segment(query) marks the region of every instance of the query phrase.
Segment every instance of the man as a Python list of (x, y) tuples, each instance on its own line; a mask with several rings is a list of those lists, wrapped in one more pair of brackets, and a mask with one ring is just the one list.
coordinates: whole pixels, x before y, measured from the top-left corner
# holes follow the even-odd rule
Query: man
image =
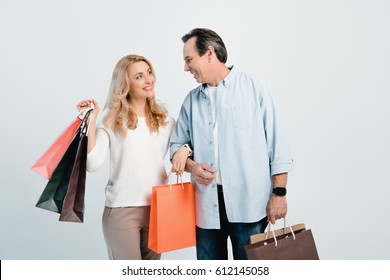
[[(293, 168), (293, 160), (278, 120), (270, 87), (264, 80), (260, 80), (239, 71), (234, 67), (226, 67), (227, 52), (223, 41), (213, 30), (196, 28), (183, 36), (184, 70), (190, 72), (201, 85), (191, 91), (184, 100), (177, 123), (170, 140), (170, 147), (172, 162), (172, 171), (181, 174), (184, 170), (190, 172), (196, 187), (197, 259), (228, 259), (227, 236), (231, 239), (234, 259), (246, 259), (244, 245), (249, 244), (250, 236), (264, 231), (268, 221), (274, 224), (276, 220), (285, 217), (287, 210), (286, 192), (287, 174)], [(179, 164), (180, 154), (175, 155), (176, 151), (185, 144), (193, 156), (188, 158), (185, 167)]]

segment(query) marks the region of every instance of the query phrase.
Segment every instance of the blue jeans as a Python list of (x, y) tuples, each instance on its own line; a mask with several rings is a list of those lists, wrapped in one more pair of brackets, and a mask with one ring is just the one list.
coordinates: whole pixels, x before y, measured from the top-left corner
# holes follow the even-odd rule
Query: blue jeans
[(267, 217), (264, 218), (257, 222), (251, 223), (230, 223), (227, 218), (223, 195), (222, 186), (218, 186), (218, 195), (221, 229), (205, 229), (197, 227), (196, 230), (196, 240), (197, 260), (228, 260), (227, 239), (230, 236), (233, 252), (233, 256), (235, 260), (246, 260), (247, 258), (244, 247), (245, 245), (249, 244), (250, 236), (255, 234), (264, 232), (267, 225)]

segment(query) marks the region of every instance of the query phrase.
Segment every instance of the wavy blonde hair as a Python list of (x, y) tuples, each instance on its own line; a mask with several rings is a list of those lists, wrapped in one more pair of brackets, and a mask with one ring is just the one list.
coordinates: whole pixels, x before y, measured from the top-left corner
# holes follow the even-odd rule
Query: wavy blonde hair
[[(131, 85), (129, 75), (129, 69), (134, 63), (142, 61), (148, 64), (152, 72), (152, 74), (155, 78), (155, 73), (151, 63), (144, 56), (134, 55), (128, 55), (119, 60), (119, 61), (114, 69), (110, 86), (108, 99), (105, 106), (108, 111), (103, 120), (105, 126), (112, 129), (115, 134), (125, 138), (127, 134), (127, 129), (136, 129), (138, 123), (138, 119), (137, 115), (130, 105), (131, 95), (130, 97)], [(158, 132), (160, 126), (166, 125), (167, 111), (161, 104), (157, 104), (154, 97), (151, 97), (146, 99), (145, 112), (146, 122), (151, 132)]]

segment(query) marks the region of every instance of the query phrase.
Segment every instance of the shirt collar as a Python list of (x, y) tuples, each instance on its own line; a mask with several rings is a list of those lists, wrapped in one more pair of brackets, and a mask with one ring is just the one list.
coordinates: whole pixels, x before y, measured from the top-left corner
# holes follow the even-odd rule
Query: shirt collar
[[(229, 86), (231, 82), (234, 78), (237, 72), (236, 67), (234, 67), (234, 65), (226, 67), (230, 70), (230, 71), (226, 77), (218, 84), (218, 86), (221, 85), (225, 86), (226, 88), (229, 87)], [(201, 90), (204, 94), (207, 86), (207, 83), (205, 83), (201, 85)]]
[(225, 87), (229, 87), (229, 86), (231, 82), (234, 78), (235, 77), (237, 72), (236, 67), (235, 68), (233, 64), (232, 66), (229, 66), (228, 68), (230, 71), (228, 75), (222, 80), (222, 82)]

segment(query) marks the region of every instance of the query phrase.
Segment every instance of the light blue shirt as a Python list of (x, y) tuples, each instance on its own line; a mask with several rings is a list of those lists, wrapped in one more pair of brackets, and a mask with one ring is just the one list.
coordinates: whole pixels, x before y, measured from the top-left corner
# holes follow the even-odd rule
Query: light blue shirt
[[(288, 172), (293, 169), (293, 159), (277, 115), (271, 89), (267, 82), (238, 71), (233, 67), (228, 75), (218, 84), (216, 104), (216, 120), (218, 124), (218, 151), (219, 159), (215, 159), (212, 109), (210, 99), (205, 90), (206, 85), (200, 85), (189, 93), (184, 100), (176, 125), (170, 139), (170, 150), (171, 156), (184, 144), (189, 144), (193, 151), (194, 161), (206, 164), (219, 171), (222, 181), (227, 215), (229, 222), (237, 222), (246, 223), (257, 222), (266, 216), (266, 206), (272, 192), (272, 175)], [(208, 186), (198, 184), (191, 178), (196, 187), (196, 220), (197, 226), (207, 229), (220, 229), (220, 221), (218, 203), (217, 185), (215, 180)]]

